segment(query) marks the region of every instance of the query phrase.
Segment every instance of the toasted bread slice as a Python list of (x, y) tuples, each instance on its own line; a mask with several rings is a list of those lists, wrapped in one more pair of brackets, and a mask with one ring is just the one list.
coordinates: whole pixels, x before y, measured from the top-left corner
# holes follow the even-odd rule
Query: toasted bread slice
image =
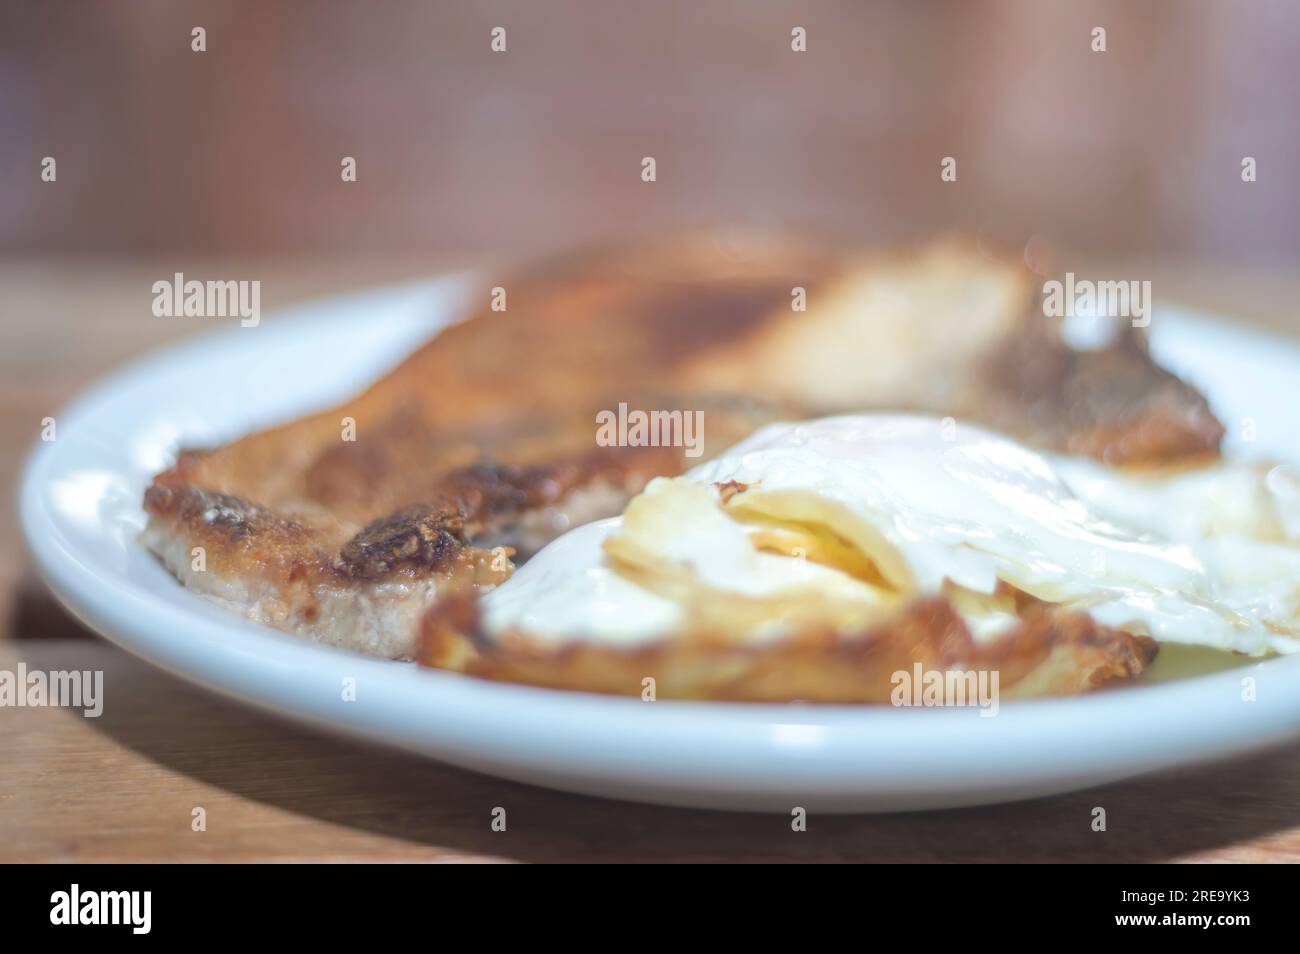
[[(483, 310), (443, 331), (365, 393), (337, 407), (209, 451), (188, 450), (147, 489), (145, 541), (186, 585), (251, 619), (330, 644), (397, 658), (413, 657), (420, 614), (452, 588), (487, 588), (508, 577), (513, 564), (573, 525), (612, 515), (653, 476), (677, 474), (693, 463), (679, 446), (603, 446), (597, 442), (597, 414), (618, 408), (699, 411), (704, 414), (703, 458), (720, 452), (765, 422), (875, 407), (914, 407), (992, 422), (1012, 433), (1110, 458), (1172, 457), (1216, 450), (1221, 430), (1198, 393), (1157, 369), (1138, 345), (1123, 352), (1124, 401), (1096, 397), (1111, 384), (1109, 358), (1074, 357), (1033, 309), (1033, 277), (1019, 264), (990, 260), (970, 246), (949, 241), (910, 253), (867, 257), (783, 235), (703, 231), (589, 252), (544, 264), (505, 282), (507, 311)], [(345, 417), (354, 422), (355, 440), (345, 440)], [(1027, 327), (1039, 344), (1026, 356)]]

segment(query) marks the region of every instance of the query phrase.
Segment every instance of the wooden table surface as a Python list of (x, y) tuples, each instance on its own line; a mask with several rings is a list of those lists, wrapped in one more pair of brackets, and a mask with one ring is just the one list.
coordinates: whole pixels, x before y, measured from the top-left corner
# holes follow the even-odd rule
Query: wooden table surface
[[(328, 737), (251, 711), (161, 673), (87, 632), (58, 607), (34, 577), (20, 540), (11, 503), (20, 464), (42, 421), (105, 370), (196, 329), (183, 322), (160, 322), (149, 313), (151, 282), (178, 269), (200, 275), (193, 262), (12, 261), (0, 264), (0, 462), (0, 669), (103, 669), (108, 703), (98, 720), (67, 709), (0, 708), (0, 861), (287, 861), (583, 861), (1300, 861), (1300, 744), (1242, 759), (1027, 803), (955, 811), (885, 816), (811, 816), (806, 833), (793, 833), (788, 818), (646, 807), (574, 796), (498, 781), (378, 747)], [(1151, 268), (1157, 293), (1300, 335), (1300, 281), (1282, 274)], [(262, 277), (264, 312), (306, 297), (435, 271), (461, 262), (388, 259), (376, 262), (213, 263), (212, 275)], [(1108, 832), (1089, 828), (1094, 805), (1107, 808)], [(508, 831), (492, 832), (490, 811), (507, 807)], [(190, 830), (195, 807), (206, 809), (207, 831)]]

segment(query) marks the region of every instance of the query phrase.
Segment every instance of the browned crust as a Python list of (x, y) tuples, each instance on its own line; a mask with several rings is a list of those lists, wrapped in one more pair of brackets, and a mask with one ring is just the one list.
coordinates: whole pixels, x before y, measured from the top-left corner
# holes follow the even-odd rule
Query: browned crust
[[(454, 532), (458, 518), (439, 507), (414, 506), (369, 525), (338, 548), (336, 534), (290, 520), (241, 498), (184, 486), (155, 485), (146, 491), (146, 508), (153, 517), (189, 547), (202, 548), (205, 571), (232, 579), (250, 577), (285, 588), (298, 584), (369, 582), (435, 575), (446, 579), (482, 576), (476, 571), (490, 555), (469, 545)], [(291, 590), (285, 592), (286, 600), (292, 602)], [(504, 573), (491, 582), (500, 582)], [(306, 588), (299, 590), (308, 599)]]
[(972, 419), (993, 425), (1039, 446), (1098, 459), (1114, 465), (1158, 465), (1216, 455), (1226, 431), (1201, 393), (1151, 360), (1144, 334), (1127, 326), (1110, 345), (1097, 351), (1081, 351), (1067, 347), (1054, 324), (1043, 316), (1030, 314), (1022, 334), (1013, 337), (990, 362), (970, 409)]
[[(544, 461), (519, 464), (480, 459), (466, 466), (439, 470), (436, 456), (408, 454), (383, 466), (401, 469), (401, 482), (423, 470), (427, 476), (409, 484), (418, 497), (392, 510), (361, 522), (375, 508), (325, 507), (311, 498), (274, 507), (257, 503), (249, 496), (206, 489), (204, 483), (232, 484), (221, 478), (223, 452), (182, 452), (173, 468), (158, 475), (143, 497), (146, 513), (194, 546), (204, 546), (211, 567), (225, 574), (286, 578), (290, 567), (298, 578), (369, 581), (447, 574), (466, 556), (477, 562), (476, 546), (522, 548), (517, 521), (548, 508), (562, 509), (577, 492), (598, 488), (606, 491), (609, 503), (588, 519), (612, 516), (654, 476), (680, 474), (687, 463), (680, 448), (670, 447), (589, 447), (556, 453)], [(705, 417), (720, 441), (728, 444), (750, 433), (757, 424), (776, 415), (750, 407), (739, 409), (715, 401)], [(372, 473), (372, 495), (381, 500), (401, 499), (391, 491), (396, 480)], [(582, 424), (586, 444), (593, 440), (595, 424)]]
[(378, 580), (400, 567), (432, 570), (445, 569), (466, 546), (464, 535), (465, 512), (453, 501), (445, 500), (437, 504), (411, 506), (373, 522), (345, 543), (334, 566), (347, 577), (360, 580)]
[(842, 634), (824, 630), (801, 632), (774, 646), (740, 646), (696, 634), (666, 634), (666, 639), (630, 650), (579, 642), (551, 645), (520, 631), (489, 636), (483, 631), (478, 600), (462, 593), (440, 601), (423, 619), (418, 659), (421, 664), (501, 682), (619, 695), (641, 695), (646, 677), (654, 679), (657, 698), (743, 701), (889, 704), (894, 690), (894, 674), (920, 664), (927, 670), (991, 671), (999, 673), (1000, 694), (1005, 698), (1078, 694), (1137, 676), (1152, 662), (1158, 648), (1153, 640), (1101, 626), (1084, 613), (1068, 611), (1025, 597), (1020, 612), (1021, 624), (1009, 634), (991, 643), (978, 643), (945, 597), (918, 600), (891, 622), (864, 633)]
[(636, 493), (654, 476), (681, 473), (683, 456), (677, 448), (596, 447), (568, 458), (523, 466), (516, 466), (485, 461), (449, 472), (436, 481), (437, 491), (456, 502), (469, 523), (472, 536), (500, 537), (512, 520), (522, 514), (559, 504), (574, 491), (600, 484), (619, 489), (624, 496)]
[[(184, 537), (190, 546), (203, 548), (208, 569), (223, 574), (240, 564), (287, 582), (318, 574), (329, 563), (319, 544), (321, 535), (318, 531), (237, 496), (204, 490), (174, 479), (164, 480), (160, 477), (145, 493), (145, 510), (153, 517)], [(183, 455), (176, 472), (182, 471), (187, 454)]]
[(186, 482), (186, 472), (201, 455), (184, 453), (174, 469), (159, 476), (145, 494), (145, 511), (191, 544), (203, 547), (209, 568), (224, 574), (290, 580), (374, 581), (454, 574), (461, 563), (481, 561), (480, 539), (491, 546), (506, 545), (496, 538), (507, 536), (511, 518), (538, 508), (559, 503), (575, 491), (603, 482), (618, 489), (619, 500), (638, 492), (653, 475), (675, 472), (670, 458), (681, 453), (671, 448), (608, 448), (549, 464), (522, 468), (486, 462), (449, 472), (430, 483), (430, 502), (412, 504), (375, 519), (352, 533), (346, 524), (313, 514), (295, 520), (237, 495), (209, 491)]

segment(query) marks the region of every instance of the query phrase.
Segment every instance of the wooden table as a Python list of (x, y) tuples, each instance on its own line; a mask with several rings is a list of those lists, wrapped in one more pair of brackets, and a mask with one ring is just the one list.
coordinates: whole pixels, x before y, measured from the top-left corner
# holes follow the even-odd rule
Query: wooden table
[[(1300, 744), (1243, 759), (1028, 803), (914, 815), (811, 817), (806, 833), (793, 833), (787, 818), (645, 807), (567, 795), (491, 779), (376, 747), (326, 737), (232, 704), (153, 669), (80, 628), (33, 579), (9, 504), (0, 511), (0, 669), (103, 669), (108, 703), (98, 720), (64, 709), (0, 709), (0, 861), (522, 860), (527, 861), (1300, 861)], [(11, 502), (20, 461), (45, 417), (106, 369), (194, 329), (149, 315), (150, 283), (178, 269), (203, 277), (190, 263), (0, 262), (0, 449), (0, 489)], [(262, 277), (264, 311), (315, 294), (421, 274), (458, 263), (387, 259), (382, 263), (213, 264), (211, 275)], [(1184, 297), (1207, 307), (1227, 307), (1275, 329), (1300, 333), (1300, 282), (1282, 275), (1208, 274), (1201, 268), (1188, 280), (1172, 269), (1154, 287), (1192, 289)], [(494, 834), (489, 825), (494, 805), (508, 808), (509, 831)], [(1107, 808), (1108, 832), (1090, 829), (1092, 807)], [(191, 831), (192, 810), (206, 809), (207, 831)]]

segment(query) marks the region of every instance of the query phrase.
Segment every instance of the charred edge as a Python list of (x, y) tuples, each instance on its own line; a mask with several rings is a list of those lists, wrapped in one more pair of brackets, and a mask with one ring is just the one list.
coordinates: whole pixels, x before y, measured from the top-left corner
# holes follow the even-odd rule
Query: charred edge
[(747, 491), (750, 488), (748, 484), (733, 480), (722, 482), (715, 482), (715, 486), (719, 492), (722, 504), (725, 505), (734, 497)]
[(304, 532), (302, 526), (283, 518), (241, 497), (208, 491), (186, 486), (173, 486), (155, 483), (145, 491), (144, 508), (151, 514), (191, 526), (198, 525), (223, 531), (230, 540), (238, 542), (257, 533), (274, 532), (298, 534)]
[(410, 506), (371, 523), (343, 546), (335, 563), (336, 570), (350, 578), (358, 580), (375, 580), (401, 567), (428, 570), (434, 570), (447, 566), (466, 544), (464, 536), (464, 512), (452, 502)]
[(1021, 594), (1017, 609), (1019, 624), (1014, 630), (991, 644), (978, 646), (958, 618), (963, 634), (958, 644), (945, 640), (939, 655), (939, 665), (948, 666), (963, 664), (969, 668), (989, 668), (1004, 671), (1004, 685), (1016, 685), (1058, 649), (1092, 650), (1104, 655), (1105, 662), (1094, 667), (1079, 689), (1095, 689), (1110, 681), (1133, 678), (1146, 670), (1157, 654), (1159, 645), (1150, 637), (1135, 635), (1100, 624), (1085, 612), (1067, 609)]

